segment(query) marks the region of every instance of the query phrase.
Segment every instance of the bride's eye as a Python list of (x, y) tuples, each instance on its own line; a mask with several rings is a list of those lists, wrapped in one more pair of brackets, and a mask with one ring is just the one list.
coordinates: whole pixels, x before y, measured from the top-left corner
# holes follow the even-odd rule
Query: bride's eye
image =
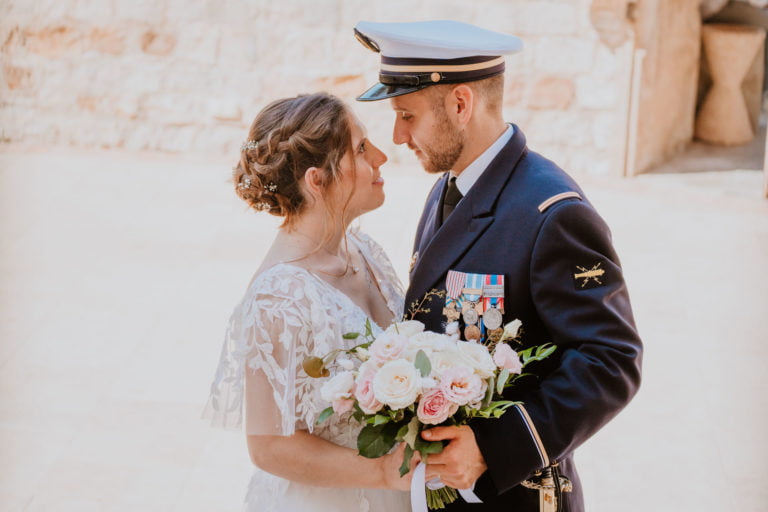
[(366, 145), (364, 140), (359, 146), (358, 149), (358, 153), (364, 153), (366, 149)]

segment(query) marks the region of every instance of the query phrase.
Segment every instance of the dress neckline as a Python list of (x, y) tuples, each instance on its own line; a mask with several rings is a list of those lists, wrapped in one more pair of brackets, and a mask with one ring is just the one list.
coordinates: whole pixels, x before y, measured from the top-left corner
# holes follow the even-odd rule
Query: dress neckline
[[(285, 266), (300, 270), (307, 274), (337, 294), (343, 297), (344, 299), (358, 310), (377, 327), (382, 331), (385, 329), (375, 320), (372, 315), (345, 293), (332, 284), (325, 280), (314, 272), (304, 267), (290, 263), (281, 262), (274, 265), (261, 274), (265, 273), (279, 266)], [(395, 318), (396, 312), (392, 311), (389, 300), (384, 295), (383, 291), (379, 288), (375, 290), (382, 298), (387, 308), (392, 314), (394, 322)]]

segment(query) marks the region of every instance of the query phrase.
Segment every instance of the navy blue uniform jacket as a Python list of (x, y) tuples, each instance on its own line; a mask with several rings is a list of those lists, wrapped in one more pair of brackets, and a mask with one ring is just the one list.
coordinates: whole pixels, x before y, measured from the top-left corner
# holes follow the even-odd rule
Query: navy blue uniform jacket
[[(552, 162), (527, 149), (524, 135), (516, 125), (513, 136), (441, 226), (438, 211), (446, 186), (447, 174), (438, 180), (429, 195), (417, 232), (409, 287), (406, 297), (406, 317), (410, 305), (421, 300), (429, 290), (444, 290), (448, 270), (486, 274), (503, 274), (505, 279), (504, 323), (520, 318), (522, 325), (521, 344), (513, 347), (518, 350), (552, 341), (559, 349), (534, 369), (539, 379), (527, 379), (527, 385), (510, 389), (510, 398), (523, 401), (524, 405), (509, 409), (500, 419), (479, 419), (470, 424), (489, 469), (475, 483), (475, 492), (484, 504), (465, 504), (461, 498), (447, 510), (539, 511), (538, 492), (519, 485), (538, 470), (556, 461), (561, 474), (573, 481), (573, 492), (563, 494), (563, 511), (583, 511), (581, 488), (572, 457), (573, 451), (627, 405), (639, 387), (642, 344), (635, 327), (628, 294), (608, 228), (574, 181)], [(435, 299), (423, 305), (431, 311), (414, 315), (431, 330), (443, 332), (446, 320), (442, 313), (443, 299)], [(575, 277), (586, 269), (604, 270), (595, 277)]]

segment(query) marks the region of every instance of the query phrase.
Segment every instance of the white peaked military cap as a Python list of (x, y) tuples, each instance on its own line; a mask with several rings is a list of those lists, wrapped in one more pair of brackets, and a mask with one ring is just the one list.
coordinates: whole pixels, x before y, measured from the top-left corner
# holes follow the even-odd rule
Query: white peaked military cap
[(354, 29), (355, 37), (367, 48), (382, 55), (379, 82), (358, 97), (358, 101), (373, 101), (411, 93), (435, 84), (468, 82), (491, 77), (503, 73), (505, 68), (504, 55), (517, 53), (523, 49), (522, 40), (515, 36), (492, 31), (462, 22), (445, 20), (419, 22), (383, 23), (360, 21)]

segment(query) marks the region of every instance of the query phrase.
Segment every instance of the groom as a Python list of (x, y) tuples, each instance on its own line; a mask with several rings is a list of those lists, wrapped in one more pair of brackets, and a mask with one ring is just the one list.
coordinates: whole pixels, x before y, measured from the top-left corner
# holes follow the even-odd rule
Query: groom
[(428, 457), (427, 477), (438, 476), (449, 487), (472, 490), (483, 504), (470, 504), (459, 498), (448, 510), (584, 511), (580, 482), (573, 461), (573, 451), (619, 412), (635, 394), (639, 385), (642, 346), (634, 324), (627, 290), (607, 226), (573, 180), (554, 163), (527, 148), (525, 136), (518, 126), (505, 123), (502, 116), (504, 56), (522, 50), (520, 39), (458, 22), (435, 21), (411, 23), (358, 23), (354, 34), (364, 46), (381, 54), (380, 81), (357, 99), (361, 101), (390, 100), (395, 116), (393, 140), (412, 149), (426, 171), (440, 176), (427, 199), (416, 235), (405, 310), (433, 290), (446, 291), (448, 299), (431, 297), (415, 316), (431, 330), (443, 331), (447, 316), (459, 319), (464, 339), (493, 339), (499, 324), (521, 319), (523, 328), (512, 348), (519, 350), (551, 341), (559, 350), (531, 370), (538, 376), (507, 398), (524, 402), (497, 419), (482, 419), (463, 427), (436, 427), (423, 433), (426, 439), (448, 441), (443, 453)]

